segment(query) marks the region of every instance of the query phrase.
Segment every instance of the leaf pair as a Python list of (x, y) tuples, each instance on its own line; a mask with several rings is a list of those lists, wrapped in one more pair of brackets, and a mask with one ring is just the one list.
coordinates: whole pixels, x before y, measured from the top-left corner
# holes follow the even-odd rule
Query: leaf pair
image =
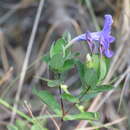
[[(38, 91), (35, 89), (33, 89), (33, 93), (39, 97), (42, 101), (42, 102), (46, 104), (49, 108), (50, 109), (54, 112), (61, 117), (62, 117), (62, 113), (61, 108), (57, 101), (52, 94), (47, 91)], [(63, 120), (98, 120), (99, 118), (99, 114), (96, 112), (80, 112), (82, 113), (75, 114), (71, 115), (73, 114), (68, 114), (64, 116), (63, 115)], [(65, 96), (65, 99), (67, 99), (71, 98), (71, 101), (74, 102), (75, 102), (75, 99), (77, 98), (72, 98), (72, 96), (68, 94), (69, 95), (64, 94), (62, 95), (63, 99)]]
[(73, 58), (73, 55), (72, 55), (70, 50), (69, 49), (65, 50), (65, 46), (67, 43), (67, 41), (66, 41), (62, 38), (58, 40), (53, 44), (52, 45), (50, 50), (50, 54), (49, 52), (45, 57), (44, 55), (44, 61), (48, 63), (48, 64), (52, 70), (60, 73), (64, 72), (70, 69), (74, 66), (75, 62)]
[(102, 82), (105, 77), (107, 73), (109, 65), (108, 59), (107, 58), (102, 56), (103, 57), (99, 57), (99, 55), (93, 54), (85, 64), (84, 64), (79, 61), (77, 61), (77, 67), (80, 77), (81, 80), (84, 85), (84, 86), (88, 86), (95, 87), (98, 85), (96, 84), (100, 84), (101, 80)]

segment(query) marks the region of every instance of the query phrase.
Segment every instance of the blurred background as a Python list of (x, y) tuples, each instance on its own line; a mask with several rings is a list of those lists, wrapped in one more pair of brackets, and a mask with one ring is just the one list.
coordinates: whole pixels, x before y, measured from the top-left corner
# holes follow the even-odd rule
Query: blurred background
[[(130, 70), (130, 1), (128, 0), (45, 0), (43, 4), (40, 18), (35, 37), (31, 38), (32, 30), (35, 27), (34, 22), (36, 18), (36, 15), (40, 0), (0, 0), (0, 98), (8, 102), (12, 106), (16, 105), (18, 109), (29, 115), (29, 113), (25, 106), (31, 106), (31, 110), (34, 116), (43, 115), (48, 111), (45, 105), (42, 104), (32, 93), (32, 87), (35, 86), (41, 89), (48, 89), (46, 84), (47, 83), (36, 77), (41, 77), (52, 78), (53, 76), (49, 70), (47, 66), (41, 59), (44, 54), (48, 51), (52, 43), (62, 36), (66, 32), (70, 32), (72, 38), (87, 31), (97, 31), (102, 29), (105, 14), (110, 14), (113, 16), (112, 35), (116, 37), (116, 41), (112, 45), (112, 50), (114, 50), (114, 56), (112, 59), (110, 70), (104, 82), (106, 83), (110, 82), (117, 88), (113, 91), (101, 94), (93, 99), (90, 103), (86, 103), (86, 108), (89, 108), (90, 111), (99, 111), (101, 115), (101, 119), (99, 122), (104, 125), (107, 124), (111, 126), (108, 128), (99, 128), (102, 130), (108, 129), (111, 130), (130, 130), (130, 121), (129, 117), (130, 111), (130, 90), (129, 88)], [(15, 122), (15, 119), (23, 119), (19, 115), (13, 116), (12, 110), (0, 103), (0, 130), (7, 130), (7, 125), (11, 122)], [(66, 84), (70, 86), (70, 90), (74, 93), (79, 93), (78, 86), (80, 85), (79, 78), (74, 69), (68, 76), (66, 80)], [(63, 130), (73, 130), (77, 127), (81, 126), (88, 127), (85, 121), (68, 121), (63, 124)], [(25, 57), (31, 40), (29, 39), (33, 39), (33, 43), (30, 56), (27, 60), (28, 64), (26, 65), (27, 69), (23, 69)], [(85, 59), (86, 50), (81, 44), (77, 44), (72, 48), (81, 52), (81, 60)], [(56, 129), (52, 119), (44, 119), (44, 126), (50, 130)], [(20, 74), (26, 72), (23, 82), (20, 76)], [(56, 95), (59, 93), (55, 90), (51, 89), (51, 91)]]

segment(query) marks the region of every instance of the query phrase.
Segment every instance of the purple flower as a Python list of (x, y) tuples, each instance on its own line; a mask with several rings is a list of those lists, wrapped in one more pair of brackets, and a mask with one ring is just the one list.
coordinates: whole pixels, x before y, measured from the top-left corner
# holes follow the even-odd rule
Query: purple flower
[(110, 35), (111, 31), (111, 26), (113, 22), (112, 17), (111, 15), (107, 14), (106, 16), (105, 14), (105, 19), (103, 29), (101, 31), (97, 32), (87, 32), (84, 34), (77, 36), (79, 37), (74, 38), (74, 40), (79, 41), (87, 41), (90, 48), (93, 53), (98, 53), (96, 52), (100, 51), (100, 53), (108, 57), (109, 58), (111, 58), (113, 56), (113, 52), (110, 49), (110, 45), (115, 39), (114, 37)]

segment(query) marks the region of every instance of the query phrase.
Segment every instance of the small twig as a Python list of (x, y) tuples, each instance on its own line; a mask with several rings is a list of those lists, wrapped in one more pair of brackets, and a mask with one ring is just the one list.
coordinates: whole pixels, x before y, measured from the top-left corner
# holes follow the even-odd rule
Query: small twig
[(3, 79), (0, 79), (0, 86), (4, 83), (8, 81), (9, 80), (11, 76), (13, 71), (13, 67), (10, 67), (9, 71), (1, 78)]
[[(49, 118), (52, 120), (54, 124), (57, 129), (58, 130), (60, 130), (60, 128), (58, 124), (54, 118), (53, 117)], [(48, 112), (47, 110), (47, 114), (52, 115)]]
[(126, 86), (130, 78), (130, 74), (127, 74), (124, 84), (122, 90), (120, 97), (118, 108), (118, 112), (119, 112), (123, 98), (124, 92), (125, 94)]
[(30, 105), (27, 104), (27, 101), (24, 101), (25, 107), (27, 110), (27, 111), (32, 118), (34, 117), (32, 112), (31, 109)]
[[(27, 69), (30, 56), (32, 48), (36, 34), (36, 33), (38, 26), (42, 10), (44, 4), (44, 0), (41, 0), (39, 4), (39, 5), (36, 16), (34, 24), (32, 31), (31, 36), (29, 40), (29, 44), (27, 50), (27, 51), (24, 62), (20, 77), (19, 85), (17, 91), (15, 99), (14, 108), (17, 109), (17, 104), (19, 100), (22, 89), (23, 84), (25, 76)], [(13, 111), (12, 114), (11, 118), (11, 122), (12, 124), (15, 118), (16, 112), (17, 111)]]
[(9, 109), (13, 111), (16, 111), (17, 114), (28, 121), (33, 123), (32, 119), (28, 116), (22, 112), (17, 109), (13, 107), (5, 101), (4, 100), (0, 98), (0, 104)]
[(0, 21), (0, 25), (7, 21), (9, 18), (10, 17), (20, 8), (20, 4), (18, 4), (14, 6), (12, 10), (8, 11), (5, 15), (1, 17)]
[(107, 123), (103, 125), (94, 127), (82, 128), (84, 129), (80, 128), (82, 129), (76, 129), (79, 130), (95, 130), (96, 129), (109, 127), (113, 125), (117, 124), (127, 119), (127, 117), (123, 117), (121, 118), (120, 118), (112, 122)]

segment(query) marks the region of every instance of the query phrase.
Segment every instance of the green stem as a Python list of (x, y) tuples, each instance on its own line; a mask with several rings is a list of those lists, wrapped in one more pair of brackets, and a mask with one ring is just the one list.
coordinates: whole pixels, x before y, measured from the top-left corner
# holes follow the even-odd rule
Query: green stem
[(0, 104), (1, 104), (7, 108), (13, 111), (16, 111), (17, 114), (23, 118), (27, 120), (28, 120), (28, 121), (33, 123), (33, 120), (28, 116), (22, 112), (17, 109), (13, 107), (5, 101), (4, 100), (0, 98)]
[(60, 101), (62, 112), (62, 117), (61, 121), (63, 122), (64, 113), (65, 113), (64, 109), (64, 105), (63, 100), (61, 96), (62, 92), (60, 85), (59, 88), (60, 97)]
[(65, 51), (67, 49), (74, 44), (76, 40), (74, 39), (72, 39), (65, 47)]

